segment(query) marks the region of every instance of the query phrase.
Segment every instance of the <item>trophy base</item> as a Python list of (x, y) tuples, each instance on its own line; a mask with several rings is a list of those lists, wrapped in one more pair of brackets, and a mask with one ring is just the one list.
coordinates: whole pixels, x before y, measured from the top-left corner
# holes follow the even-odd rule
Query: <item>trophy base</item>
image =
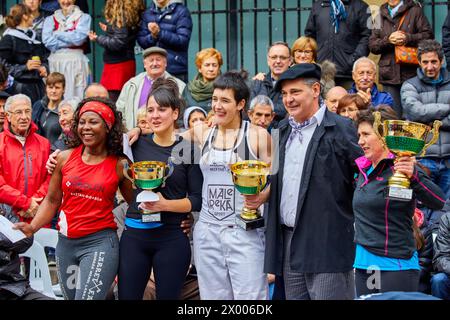
[(259, 228), (264, 227), (265, 223), (264, 219), (263, 217), (259, 217), (255, 219), (249, 220), (247, 220), (241, 217), (241, 215), (236, 215), (235, 221), (236, 225), (245, 230), (246, 231), (255, 229)]
[(393, 186), (389, 186), (384, 189), (385, 198), (387, 199), (401, 201), (409, 201), (413, 198), (412, 197), (413, 190), (411, 189), (401, 187)]
[(157, 212), (143, 212), (142, 215), (142, 221), (143, 223), (156, 222), (161, 222), (161, 213)]

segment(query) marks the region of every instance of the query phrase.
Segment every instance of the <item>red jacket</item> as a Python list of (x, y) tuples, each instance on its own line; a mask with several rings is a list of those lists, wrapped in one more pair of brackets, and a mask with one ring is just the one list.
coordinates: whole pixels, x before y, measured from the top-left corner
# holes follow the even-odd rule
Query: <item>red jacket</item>
[(4, 127), (4, 131), (0, 133), (0, 202), (11, 206), (15, 212), (22, 210), (27, 211), (30, 206), (32, 197), (39, 198), (46, 196), (50, 180), (50, 176), (47, 172), (45, 165), (50, 153), (50, 142), (45, 138), (36, 133), (37, 127), (32, 121), (30, 131), (26, 139), (24, 147), (11, 132), (7, 121), (5, 121)]

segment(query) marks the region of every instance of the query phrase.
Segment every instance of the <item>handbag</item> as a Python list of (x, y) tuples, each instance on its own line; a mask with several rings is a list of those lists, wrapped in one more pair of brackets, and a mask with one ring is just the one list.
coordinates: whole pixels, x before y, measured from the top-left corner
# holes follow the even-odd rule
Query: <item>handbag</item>
[[(416, 47), (410, 47), (402, 45), (397, 46), (396, 44), (395, 49), (395, 63), (398, 64), (406, 64), (419, 65), (417, 56), (418, 48)], [(397, 31), (399, 31), (407, 13), (407, 11), (402, 17), (399, 24)]]

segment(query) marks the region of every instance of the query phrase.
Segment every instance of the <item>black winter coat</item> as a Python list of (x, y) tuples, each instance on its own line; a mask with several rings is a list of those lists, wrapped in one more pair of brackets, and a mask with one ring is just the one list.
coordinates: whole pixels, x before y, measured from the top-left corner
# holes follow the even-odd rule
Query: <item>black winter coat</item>
[(137, 33), (137, 29), (129, 28), (125, 27), (119, 28), (108, 24), (107, 29), (104, 35), (99, 35), (97, 39), (98, 44), (105, 49), (103, 55), (103, 61), (106, 63), (111, 64), (123, 62), (135, 59), (135, 55), (134, 50), (136, 39)]
[(445, 21), (442, 28), (442, 45), (445, 55), (447, 63), (447, 68), (450, 72), (450, 10), (448, 13)]
[[(296, 220), (291, 243), (291, 250), (290, 257), (291, 267), (295, 272), (308, 273), (337, 273), (352, 271), (355, 253), (352, 204), (354, 175), (357, 169), (354, 160), (363, 154), (357, 143), (356, 129), (351, 120), (340, 116), (326, 110), (324, 118), (320, 126), (316, 128), (307, 150), (299, 193)], [(274, 161), (273, 167), (279, 170), (272, 178), (268, 215), (264, 215), (266, 219), (266, 235), (265, 272), (281, 275), (283, 264), (283, 233), (280, 221), (280, 205), (284, 175), (295, 175), (295, 172), (284, 172), (285, 152), (285, 146), (292, 129), (287, 120), (283, 120), (279, 125), (279, 158)]]
[(3, 289), (6, 290), (20, 297), (24, 294), (28, 286), (28, 280), (20, 274), (20, 261), (19, 254), (20, 254), (28, 250), (33, 243), (33, 238), (26, 238), (13, 244), (3, 233), (0, 233), (0, 296)]
[(263, 81), (258, 80), (254, 80), (252, 83), (250, 93), (250, 101), (258, 95), (265, 95), (271, 98), (272, 102), (273, 102), (276, 115), (274, 119), (275, 124), (284, 119), (287, 113), (283, 103), (281, 93), (277, 91), (275, 91), (272, 82), (271, 74), (270, 72), (265, 75), (265, 77)]
[(343, 0), (344, 5), (348, 16), (346, 20), (340, 22), (338, 34), (336, 33), (330, 19), (330, 0), (315, 0), (305, 29), (305, 36), (312, 37), (317, 41), (318, 47), (318, 63), (322, 63), (325, 60), (329, 60), (336, 64), (337, 71), (336, 78), (344, 78), (351, 79), (353, 63), (359, 58), (369, 54), (368, 43), (371, 32), (368, 28), (368, 24), (370, 20), (370, 11), (367, 4), (360, 0)]
[(26, 64), (33, 56), (39, 56), (43, 66), (45, 66), (49, 73), (48, 61), (47, 63), (48, 52), (43, 44), (31, 44), (26, 40), (15, 37), (11, 35), (5, 35), (0, 41), (0, 56), (1, 62), (5, 64), (9, 70), (9, 73), (14, 77), (15, 85), (15, 89), (17, 93), (22, 93), (30, 97), (33, 103), (37, 101), (43, 97), (45, 93), (45, 86), (42, 78), (39, 74), (39, 70), (28, 70)]

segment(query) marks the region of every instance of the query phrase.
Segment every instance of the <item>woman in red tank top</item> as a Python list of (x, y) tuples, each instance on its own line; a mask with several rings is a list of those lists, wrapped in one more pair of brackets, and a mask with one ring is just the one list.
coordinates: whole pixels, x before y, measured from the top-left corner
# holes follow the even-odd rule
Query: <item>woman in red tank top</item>
[[(118, 186), (127, 202), (131, 199), (131, 182), (123, 177), (122, 152), (122, 118), (111, 101), (101, 98), (88, 98), (81, 102), (74, 115), (74, 139), (70, 143), (71, 149), (61, 152), (57, 157), (57, 164), (51, 179), (48, 193), (31, 224), (20, 223), (15, 226), (29, 237), (50, 221), (59, 209), (60, 215), (58, 224), (60, 233), (56, 253), (59, 270), (58, 274), (63, 293), (66, 299), (104, 299), (116, 275), (118, 266), (118, 239), (115, 231), (117, 227), (113, 215), (114, 199)], [(77, 271), (79, 283), (70, 280)]]

